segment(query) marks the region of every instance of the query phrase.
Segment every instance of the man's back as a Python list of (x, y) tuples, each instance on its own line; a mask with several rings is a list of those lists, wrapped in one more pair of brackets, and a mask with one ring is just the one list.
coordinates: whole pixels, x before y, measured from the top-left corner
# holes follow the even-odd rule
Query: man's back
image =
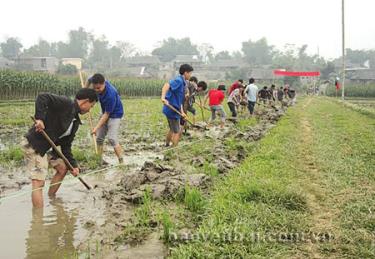
[(220, 90), (215, 89), (211, 89), (208, 94), (209, 96), (209, 105), (212, 106), (220, 105), (224, 99), (225, 97), (224, 93)]
[(255, 102), (256, 102), (257, 95), (258, 93), (258, 88), (255, 84), (251, 84), (249, 85), (248, 85), (246, 89), (247, 97), (248, 101)]

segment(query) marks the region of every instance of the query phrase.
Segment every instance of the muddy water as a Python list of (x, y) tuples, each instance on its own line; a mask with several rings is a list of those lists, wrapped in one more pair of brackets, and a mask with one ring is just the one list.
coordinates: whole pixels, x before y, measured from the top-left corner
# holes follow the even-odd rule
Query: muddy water
[[(9, 199), (1, 201), (0, 206), (0, 258), (68, 258), (73, 255), (76, 249), (81, 243), (90, 240), (89, 233), (85, 224), (89, 221), (93, 222), (99, 226), (105, 225), (109, 215), (105, 211), (106, 201), (101, 198), (103, 189), (108, 188), (116, 184), (121, 177), (124, 171), (119, 169), (112, 169), (100, 173), (83, 177), (93, 186), (97, 185), (98, 187), (90, 191), (86, 191), (79, 181), (74, 180), (68, 181), (61, 186), (56, 198), (50, 199), (44, 191), (44, 209), (33, 209), (31, 205), (30, 193)], [(157, 157), (154, 153), (148, 152), (144, 152), (126, 156), (125, 163), (133, 167), (138, 167), (142, 166), (144, 162), (153, 160)], [(30, 191), (31, 187), (28, 185), (23, 187), (21, 191)], [(106, 160), (112, 162), (110, 158), (106, 158)]]

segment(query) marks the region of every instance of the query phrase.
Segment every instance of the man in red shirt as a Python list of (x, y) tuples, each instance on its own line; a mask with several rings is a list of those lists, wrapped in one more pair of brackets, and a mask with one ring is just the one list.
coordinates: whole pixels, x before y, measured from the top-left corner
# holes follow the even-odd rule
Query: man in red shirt
[(225, 90), (225, 85), (219, 85), (217, 89), (213, 89), (209, 90), (208, 94), (206, 95), (204, 103), (206, 104), (208, 99), (209, 100), (209, 104), (211, 111), (211, 119), (209, 123), (210, 125), (216, 118), (216, 112), (220, 114), (221, 122), (220, 127), (222, 128), (224, 127), (225, 119), (226, 115), (222, 105), (222, 103), (225, 98), (224, 92)]
[(241, 88), (239, 87), (243, 87), (243, 81), (244, 80), (240, 79), (236, 81), (231, 85), (231, 86), (228, 91), (228, 96), (236, 89)]

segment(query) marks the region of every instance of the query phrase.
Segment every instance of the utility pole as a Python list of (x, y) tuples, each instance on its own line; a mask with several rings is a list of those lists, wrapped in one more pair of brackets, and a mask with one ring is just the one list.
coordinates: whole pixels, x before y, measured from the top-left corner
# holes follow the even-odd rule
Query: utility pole
[(344, 4), (345, 0), (342, 0), (342, 99), (344, 102), (345, 98), (345, 69), (346, 65), (345, 58), (345, 11)]

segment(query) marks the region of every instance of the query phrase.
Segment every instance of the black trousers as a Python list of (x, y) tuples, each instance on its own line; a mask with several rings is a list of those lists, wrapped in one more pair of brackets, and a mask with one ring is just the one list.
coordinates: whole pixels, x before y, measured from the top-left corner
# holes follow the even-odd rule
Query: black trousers
[(237, 117), (236, 107), (234, 103), (230, 102), (227, 103), (232, 114), (232, 117)]
[(252, 113), (253, 115), (254, 109), (256, 102), (248, 101), (248, 109), (251, 115)]

